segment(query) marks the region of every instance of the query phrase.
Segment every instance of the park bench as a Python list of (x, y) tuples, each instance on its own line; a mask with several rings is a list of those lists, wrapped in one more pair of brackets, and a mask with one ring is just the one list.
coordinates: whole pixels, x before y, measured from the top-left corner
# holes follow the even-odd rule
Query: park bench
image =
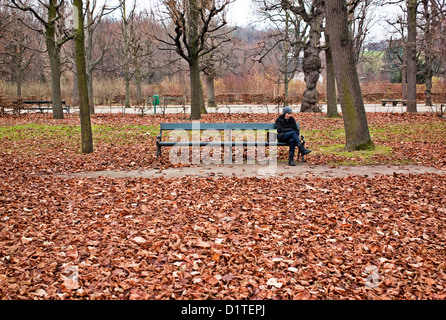
[(19, 114), (20, 110), (22, 106), (22, 99), (18, 98), (19, 99), (13, 99), (1, 96), (0, 97), (0, 114), (4, 117), (7, 112), (11, 112), (14, 114)]
[[(38, 111), (42, 113), (46, 110), (52, 110), (51, 103), (52, 105), (52, 101), (44, 100), (24, 100), (20, 109), (19, 114), (21, 110), (34, 111)], [(66, 101), (62, 101), (63, 109), (69, 113), (70, 113), (70, 108), (71, 107), (67, 106)]]
[(163, 109), (162, 107), (163, 115), (164, 115), (168, 104), (172, 104), (181, 105), (181, 106), (185, 115), (186, 111), (186, 107), (185, 105), (186, 103), (186, 99), (183, 97), (174, 97), (166, 96), (168, 97), (163, 97), (161, 98)]
[(383, 107), (385, 107), (387, 103), (392, 104), (392, 106), (397, 106), (397, 104), (402, 104), (400, 105), (406, 106), (407, 104), (407, 100), (381, 100), (381, 103)]
[[(122, 114), (125, 114), (126, 105), (125, 104), (126, 100), (126, 96), (124, 95), (116, 95), (111, 99), (110, 104), (117, 104), (122, 107)], [(110, 111), (111, 109), (111, 105), (110, 106)]]
[[(167, 96), (165, 97), (160, 97), (160, 103), (158, 106), (161, 109), (162, 115), (165, 115), (166, 109), (167, 109), (169, 104), (175, 105), (181, 105), (182, 110), (183, 108), (183, 113), (186, 114), (186, 101), (185, 97), (175, 97)], [(157, 106), (155, 103), (154, 105), (153, 97), (149, 97), (147, 100), (147, 106), (142, 106), (138, 107), (139, 112), (141, 112), (142, 117), (146, 111), (150, 111), (153, 109), (155, 115)], [(172, 106), (172, 108), (177, 108), (174, 106)]]
[[(160, 123), (160, 133), (157, 137), (156, 141), (157, 151), (157, 159), (161, 154), (161, 147), (177, 146), (179, 147), (194, 146), (228, 146), (232, 147), (237, 146), (289, 146), (289, 143), (283, 142), (277, 142), (277, 136), (276, 125), (273, 123)], [(196, 130), (211, 130), (224, 131), (224, 140), (216, 141), (189, 141), (182, 141), (178, 142), (174, 141), (163, 141), (163, 131), (184, 130), (190, 132)], [(242, 131), (247, 130), (252, 130), (255, 132), (259, 130), (265, 131), (267, 136), (263, 141), (234, 141), (232, 138), (232, 130)], [(305, 162), (304, 156), (299, 150), (298, 157), (302, 156), (302, 162)], [(302, 140), (303, 145), (305, 145), (305, 140), (303, 136), (300, 136)], [(296, 123), (298, 130), (299, 128), (299, 123)]]

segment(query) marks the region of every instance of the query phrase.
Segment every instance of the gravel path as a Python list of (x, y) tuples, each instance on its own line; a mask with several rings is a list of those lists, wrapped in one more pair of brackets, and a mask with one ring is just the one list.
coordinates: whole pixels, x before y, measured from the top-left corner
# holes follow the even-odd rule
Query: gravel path
[(275, 166), (239, 164), (225, 165), (195, 165), (188, 167), (171, 168), (162, 170), (157, 168), (144, 170), (116, 171), (103, 171), (79, 173), (63, 176), (66, 177), (89, 177), (93, 178), (97, 177), (122, 178), (176, 178), (185, 176), (206, 178), (211, 177), (256, 177), (260, 178), (283, 177), (322, 178), (333, 178), (346, 177), (352, 175), (357, 175), (372, 178), (376, 175), (409, 174), (418, 174), (431, 173), (445, 175), (446, 171), (444, 171), (431, 167), (415, 165), (378, 165), (356, 166), (340, 166), (312, 165), (299, 163), (294, 167), (290, 167), (286, 162), (280, 162)]

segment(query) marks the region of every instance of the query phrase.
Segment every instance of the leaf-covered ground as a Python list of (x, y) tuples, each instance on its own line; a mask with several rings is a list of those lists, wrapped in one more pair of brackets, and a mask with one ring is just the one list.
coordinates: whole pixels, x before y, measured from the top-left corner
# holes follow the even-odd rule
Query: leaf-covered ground
[[(371, 180), (361, 175), (335, 179), (307, 178), (203, 178), (147, 179), (61, 178), (55, 174), (102, 170), (118, 170), (171, 167), (166, 152), (159, 161), (155, 155), (155, 138), (160, 122), (188, 121), (180, 115), (170, 115), (163, 118), (110, 115), (94, 115), (95, 154), (80, 155), (78, 119), (74, 114), (61, 122), (44, 115), (0, 118), (0, 299), (446, 299), (446, 178), (438, 174), (377, 176)], [(303, 133), (314, 152), (306, 158), (310, 164), (415, 163), (446, 170), (446, 133), (444, 120), (433, 115), (367, 114), (374, 144), (387, 149), (385, 153), (355, 154), (329, 151), (343, 143), (342, 119), (327, 120), (321, 115), (296, 114)], [(273, 122), (276, 115), (212, 115), (204, 115), (203, 122)], [(280, 159), (286, 159), (285, 147), (280, 153)]]

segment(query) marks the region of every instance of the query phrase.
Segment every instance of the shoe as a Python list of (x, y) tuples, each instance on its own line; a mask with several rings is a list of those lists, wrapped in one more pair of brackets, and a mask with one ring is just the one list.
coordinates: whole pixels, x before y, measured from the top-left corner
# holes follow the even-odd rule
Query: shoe
[(308, 154), (312, 152), (312, 150), (306, 149), (305, 149), (300, 152), (304, 155)]
[(294, 157), (294, 153), (290, 153), (289, 156), (289, 165), (291, 166), (295, 166), (294, 159), (293, 161)]

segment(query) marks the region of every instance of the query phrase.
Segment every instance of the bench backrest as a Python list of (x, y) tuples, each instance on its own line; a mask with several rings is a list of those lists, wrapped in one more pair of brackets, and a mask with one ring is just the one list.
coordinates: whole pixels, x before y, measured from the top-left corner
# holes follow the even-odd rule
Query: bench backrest
[[(52, 101), (46, 100), (24, 100), (23, 103), (26, 104), (52, 104)], [(66, 104), (66, 101), (61, 101), (62, 104)]]
[[(167, 130), (227, 130), (275, 130), (276, 128), (275, 123), (160, 123), (160, 131)], [(297, 127), (299, 130), (299, 123), (297, 123)]]

